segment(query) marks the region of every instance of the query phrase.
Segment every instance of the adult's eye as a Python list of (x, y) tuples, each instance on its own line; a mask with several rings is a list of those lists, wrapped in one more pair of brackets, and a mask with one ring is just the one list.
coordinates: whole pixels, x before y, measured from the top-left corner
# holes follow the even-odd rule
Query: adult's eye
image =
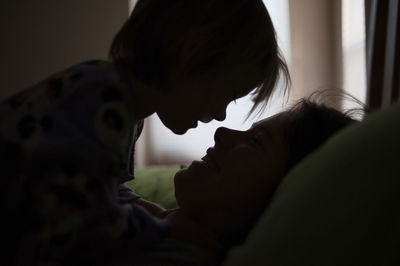
[(253, 142), (258, 145), (263, 145), (263, 136), (261, 134), (257, 134), (255, 135), (251, 138), (252, 142)]

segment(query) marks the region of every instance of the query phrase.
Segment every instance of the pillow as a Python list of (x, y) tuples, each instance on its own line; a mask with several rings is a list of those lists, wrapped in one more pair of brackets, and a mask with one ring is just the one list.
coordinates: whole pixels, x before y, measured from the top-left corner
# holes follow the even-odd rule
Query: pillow
[(285, 178), (278, 188), (269, 206), (247, 238), (245, 244), (232, 250), (225, 261), (225, 265), (351, 265), (400, 265), (400, 104), (396, 104), (373, 114), (361, 123), (350, 127), (340, 132), (319, 149), (294, 168)]
[(145, 199), (159, 204), (165, 208), (169, 209), (172, 208), (177, 208), (177, 205), (174, 192), (174, 183), (173, 179), (175, 174), (181, 167), (173, 164), (172, 166), (149, 166), (142, 169), (135, 170), (135, 179), (126, 183), (133, 191), (138, 194)]

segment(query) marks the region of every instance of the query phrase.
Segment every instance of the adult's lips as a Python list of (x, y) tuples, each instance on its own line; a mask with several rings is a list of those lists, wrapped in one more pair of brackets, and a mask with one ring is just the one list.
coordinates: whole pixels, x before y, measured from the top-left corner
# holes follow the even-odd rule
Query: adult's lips
[(217, 162), (216, 157), (215, 150), (213, 148), (209, 148), (207, 151), (206, 156), (205, 156), (202, 158), (201, 159), (211, 168), (218, 172), (220, 169), (219, 165), (218, 164), (218, 160)]

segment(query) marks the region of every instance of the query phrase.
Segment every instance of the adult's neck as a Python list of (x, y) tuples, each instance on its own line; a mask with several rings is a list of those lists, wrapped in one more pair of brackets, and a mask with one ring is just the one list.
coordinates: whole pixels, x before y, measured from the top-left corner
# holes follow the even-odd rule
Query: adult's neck
[(169, 214), (166, 218), (172, 225), (172, 236), (173, 238), (200, 248), (208, 253), (213, 256), (216, 256), (218, 251), (221, 249), (221, 246), (217, 240), (217, 235), (215, 231), (210, 227), (206, 224), (196, 221), (186, 214), (186, 213), (179, 208)]

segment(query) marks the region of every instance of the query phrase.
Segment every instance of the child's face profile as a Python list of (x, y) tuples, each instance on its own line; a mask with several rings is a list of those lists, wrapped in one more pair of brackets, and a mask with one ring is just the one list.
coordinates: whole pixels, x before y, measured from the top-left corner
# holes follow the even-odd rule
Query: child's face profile
[(175, 176), (175, 192), (177, 201), (180, 207), (196, 218), (217, 213), (229, 214), (233, 219), (247, 214), (260, 208), (267, 196), (271, 194), (285, 173), (288, 151), (284, 135), (285, 117), (282, 113), (256, 123), (253, 127), (246, 131), (238, 131), (220, 127), (215, 134), (215, 146), (207, 150), (206, 156), (200, 161), (195, 161), (187, 168), (179, 171)]
[(188, 129), (197, 127), (198, 121), (207, 123), (214, 119), (222, 122), (226, 116), (226, 109), (229, 103), (248, 94), (254, 88), (249, 83), (238, 78), (234, 81), (221, 78), (217, 79), (202, 78), (195, 80), (181, 80), (177, 79), (169, 85), (169, 88), (165, 94), (156, 112), (163, 124), (177, 134), (184, 134)]

